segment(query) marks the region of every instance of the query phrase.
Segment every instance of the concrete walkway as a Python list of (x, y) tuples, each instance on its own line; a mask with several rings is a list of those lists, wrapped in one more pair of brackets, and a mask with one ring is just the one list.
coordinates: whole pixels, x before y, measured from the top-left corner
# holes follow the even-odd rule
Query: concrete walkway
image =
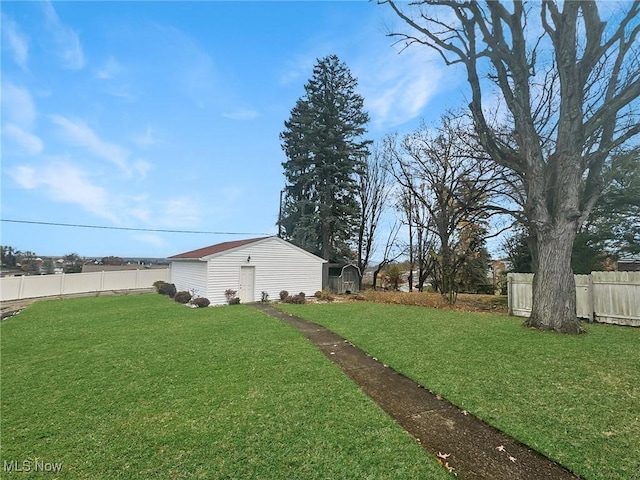
[(494, 480), (574, 480), (579, 478), (552, 461), (448, 402), (376, 360), (336, 334), (310, 321), (285, 313), (266, 304), (255, 304), (255, 308), (298, 329), (389, 415), (405, 429), (428, 452), (438, 458), (441, 464), (462, 479)]

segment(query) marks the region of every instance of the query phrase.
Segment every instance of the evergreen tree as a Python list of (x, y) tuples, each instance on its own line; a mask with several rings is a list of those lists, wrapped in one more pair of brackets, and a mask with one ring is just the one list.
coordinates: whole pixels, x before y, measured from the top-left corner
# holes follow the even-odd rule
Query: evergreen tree
[(357, 178), (369, 153), (368, 146), (371, 142), (362, 138), (369, 118), (363, 107), (364, 100), (356, 91), (357, 81), (352, 76), (347, 66), (333, 54), (318, 61), (313, 70), (313, 76), (305, 86), (305, 93), (296, 103), (280, 137), (287, 160), (283, 164), (286, 181), (285, 198), (281, 217), (279, 221), (284, 237), (299, 246), (328, 260), (339, 261), (352, 256), (351, 248), (360, 212), (356, 194), (358, 186)]

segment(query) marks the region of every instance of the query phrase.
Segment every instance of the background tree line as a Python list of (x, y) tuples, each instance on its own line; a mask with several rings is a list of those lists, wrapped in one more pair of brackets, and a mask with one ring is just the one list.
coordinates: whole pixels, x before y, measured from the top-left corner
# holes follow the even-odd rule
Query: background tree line
[[(497, 218), (509, 214), (516, 235), (506, 244), (530, 255), (529, 267), (534, 273), (532, 313), (526, 325), (569, 333), (583, 332), (576, 315), (573, 270), (592, 268), (596, 259), (638, 249), (638, 148), (632, 141), (640, 131), (639, 109), (640, 77), (638, 44), (640, 1), (630, 2), (603, 21), (597, 1), (545, 1), (538, 4), (425, 0), (404, 4), (383, 0), (403, 22), (404, 28), (390, 33), (406, 48), (416, 45), (436, 50), (447, 65), (457, 64), (466, 71), (471, 100), (465, 114), (445, 114), (437, 125), (420, 128), (404, 136), (390, 135), (375, 149), (365, 137), (368, 118), (348, 67), (333, 56), (319, 60), (281, 135), (287, 159), (283, 164), (287, 181), (284, 212), (279, 221), (285, 237), (330, 261), (356, 261), (361, 268), (370, 262), (383, 215), (371, 207), (372, 192), (385, 190), (375, 201), (395, 203), (400, 221), (410, 233), (403, 252), (418, 266), (418, 287), (430, 276), (435, 287), (453, 302), (457, 291), (481, 278), (475, 267), (487, 263), (486, 239), (496, 233)], [(377, 251), (383, 265), (399, 255), (397, 224)], [(374, 180), (369, 165), (388, 172)]]

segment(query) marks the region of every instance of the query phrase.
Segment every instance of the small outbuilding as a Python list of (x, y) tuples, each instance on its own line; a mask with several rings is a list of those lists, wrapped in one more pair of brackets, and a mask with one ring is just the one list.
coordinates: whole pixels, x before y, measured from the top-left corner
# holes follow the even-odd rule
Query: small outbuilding
[(332, 263), (324, 265), (323, 282), (323, 286), (334, 293), (341, 294), (356, 294), (360, 292), (361, 274), (359, 269), (356, 265)]
[(242, 303), (261, 301), (263, 291), (273, 300), (279, 298), (279, 292), (286, 289), (292, 296), (302, 292), (309, 296), (322, 289), (323, 265), (326, 261), (278, 237), (273, 236), (225, 242), (169, 257), (170, 265), (170, 282), (175, 284), (178, 291), (195, 291), (197, 295), (208, 298), (213, 306), (226, 303), (225, 290), (235, 290)]

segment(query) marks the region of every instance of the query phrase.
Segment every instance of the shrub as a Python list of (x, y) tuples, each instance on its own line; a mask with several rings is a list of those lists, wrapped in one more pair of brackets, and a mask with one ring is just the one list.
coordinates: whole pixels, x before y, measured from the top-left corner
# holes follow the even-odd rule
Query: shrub
[(235, 305), (240, 303), (240, 299), (236, 296), (237, 292), (236, 290), (231, 289), (227, 289), (224, 293), (228, 304), (231, 305)]
[(159, 285), (158, 289), (158, 293), (168, 296), (173, 299), (175, 295), (177, 291), (177, 290), (174, 284), (166, 283), (164, 283)]
[(285, 290), (281, 290), (279, 294), (280, 300), (284, 302), (285, 301), (288, 296), (289, 298), (289, 292)]
[(486, 294), (491, 295), (495, 293), (495, 288), (493, 285), (485, 284), (483, 285), (479, 285), (477, 288), (475, 293), (482, 294)]
[(155, 288), (158, 293), (159, 291), (161, 286), (168, 283), (162, 280), (158, 280), (153, 283), (153, 287)]
[(199, 308), (209, 307), (210, 303), (209, 299), (202, 297), (198, 297), (192, 300), (192, 304)]
[(262, 291), (261, 294), (261, 302), (266, 303), (268, 302), (269, 295), (268, 292), (264, 291)]
[(300, 304), (305, 304), (306, 302), (306, 297), (305, 295), (302, 291), (300, 294), (293, 296), (288, 295), (283, 299), (282, 300), (283, 303)]
[(190, 293), (186, 291), (179, 291), (181, 292), (177, 292), (174, 296), (174, 300), (179, 303), (184, 304), (188, 303), (191, 299), (192, 297)]
[(324, 290), (320, 291), (317, 291), (314, 296), (319, 300), (322, 300), (330, 302), (334, 300), (335, 298), (333, 294), (328, 290)]

